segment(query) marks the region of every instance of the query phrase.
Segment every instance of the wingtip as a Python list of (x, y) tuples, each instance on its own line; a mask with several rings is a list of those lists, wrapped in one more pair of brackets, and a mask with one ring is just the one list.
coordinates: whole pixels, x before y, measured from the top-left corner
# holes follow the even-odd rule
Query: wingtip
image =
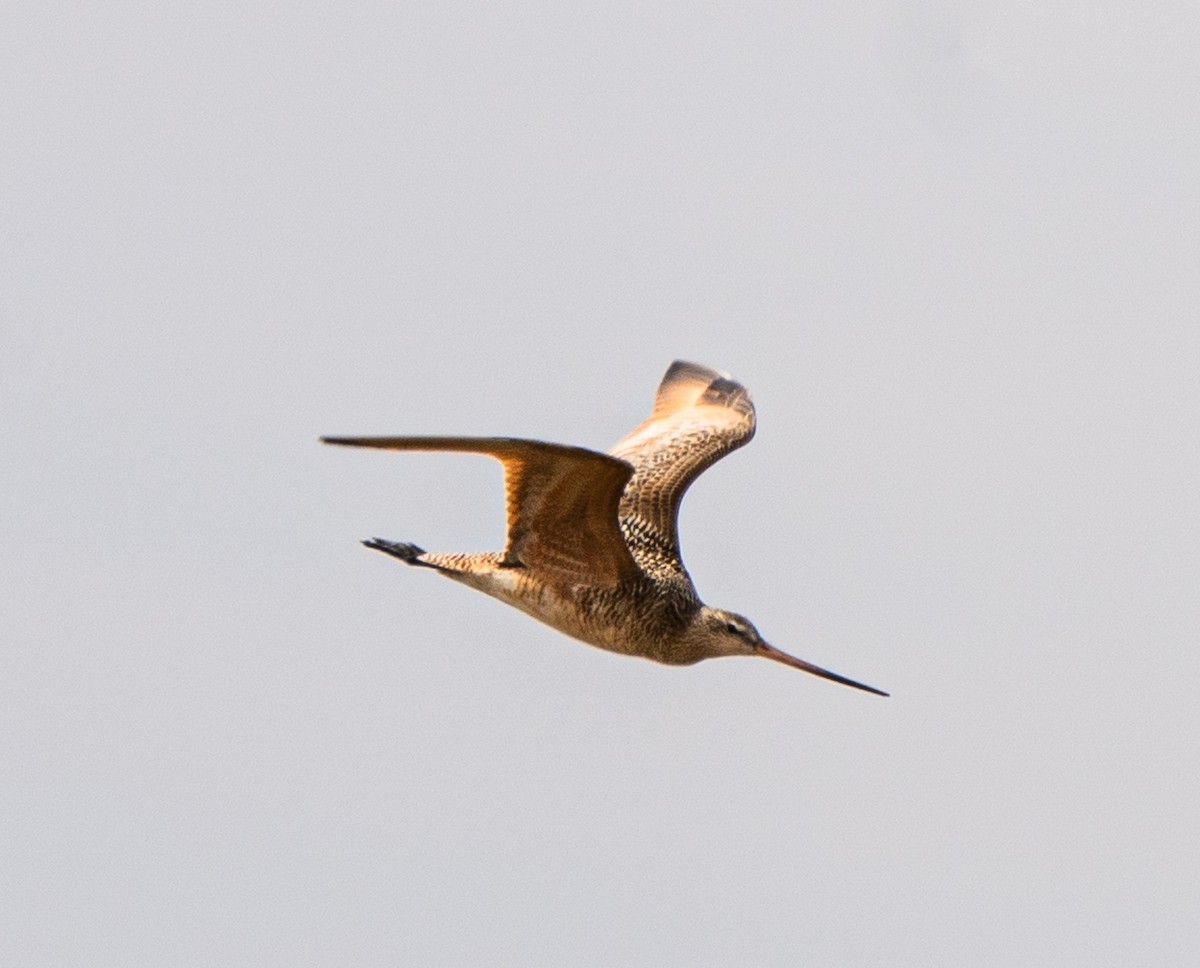
[(661, 382), (673, 382), (684, 379), (699, 381), (711, 381), (715, 379), (732, 379), (731, 374), (696, 362), (680, 359), (674, 359), (664, 374)]
[(665, 417), (675, 412), (700, 405), (705, 405), (733, 409), (753, 419), (753, 406), (747, 389), (726, 372), (685, 360), (675, 360), (668, 368), (662, 378), (656, 391), (652, 419)]
[(318, 439), (323, 444), (339, 446), (356, 447), (366, 447), (385, 448), (394, 445), (394, 440), (390, 438), (327, 436), (323, 436)]

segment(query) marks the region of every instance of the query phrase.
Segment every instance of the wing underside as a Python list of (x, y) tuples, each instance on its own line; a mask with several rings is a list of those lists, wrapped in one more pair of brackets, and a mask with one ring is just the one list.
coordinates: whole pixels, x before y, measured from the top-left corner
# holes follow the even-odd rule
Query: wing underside
[(503, 558), (505, 565), (522, 566), (541, 573), (542, 580), (559, 585), (587, 584), (599, 587), (613, 585), (640, 573), (625, 543), (618, 522), (618, 508), (622, 493), (634, 469), (626, 461), (582, 448), (511, 438), (433, 437), (325, 437), (324, 443), (392, 450), (468, 452), (490, 455), (504, 466), (506, 491), (507, 537)]

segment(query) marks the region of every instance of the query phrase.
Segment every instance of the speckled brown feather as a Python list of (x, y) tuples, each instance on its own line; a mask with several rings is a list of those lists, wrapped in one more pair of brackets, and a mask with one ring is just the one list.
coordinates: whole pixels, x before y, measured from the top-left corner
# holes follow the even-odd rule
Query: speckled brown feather
[(678, 361), (669, 368), (658, 389), (653, 414), (606, 455), (579, 448), (511, 438), (416, 437), (322, 437), (327, 443), (397, 450), (434, 450), (484, 453), (499, 459), (505, 468), (508, 525), (505, 551), (476, 554), (428, 553), (415, 545), (374, 537), (363, 544), (412, 565), (425, 566), (509, 604), (568, 635), (607, 650), (680, 665), (722, 655), (759, 655), (852, 687), (880, 694), (885, 693), (784, 653), (763, 640), (749, 619), (702, 604), (681, 560), (676, 524), (679, 504), (689, 484), (706, 468), (753, 437), (755, 412), (746, 388), (716, 370)]
[(698, 475), (726, 454), (748, 443), (755, 431), (755, 411), (748, 390), (723, 372), (678, 360), (669, 367), (660, 384), (651, 416), (608, 451), (610, 455), (633, 464), (634, 472), (622, 495), (618, 513), (626, 541), (641, 568), (661, 580), (682, 579), (691, 585), (682, 562), (677, 529), (678, 510), (685, 491)]

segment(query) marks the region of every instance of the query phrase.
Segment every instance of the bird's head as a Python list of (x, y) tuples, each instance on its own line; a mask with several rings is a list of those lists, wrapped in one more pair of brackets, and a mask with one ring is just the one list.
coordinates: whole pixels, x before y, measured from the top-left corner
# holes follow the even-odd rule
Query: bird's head
[(757, 629), (751, 621), (743, 616), (726, 610), (703, 605), (693, 620), (689, 637), (706, 658), (713, 657), (756, 654), (757, 647), (764, 643)]
[(693, 619), (688, 638), (703, 658), (742, 655), (762, 656), (803, 671), (845, 685), (882, 696), (888, 696), (886, 692), (850, 679), (792, 656), (765, 642), (752, 622), (743, 616), (726, 610), (703, 605)]

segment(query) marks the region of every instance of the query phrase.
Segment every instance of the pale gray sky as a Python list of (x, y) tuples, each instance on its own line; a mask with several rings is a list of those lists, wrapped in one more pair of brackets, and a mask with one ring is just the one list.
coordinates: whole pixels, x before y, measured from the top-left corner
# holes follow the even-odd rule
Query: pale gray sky
[[(0, 246), (3, 606), (0, 610), (0, 963), (18, 965), (996, 966), (1186, 964), (1200, 948), (1200, 779), (1197, 775), (1200, 603), (1200, 282), (1200, 13), (1194, 3), (1118, 9), (1025, 3), (161, 4), (18, 3), (0, 30)], [(445, 551), (497, 547), (503, 535), (499, 468), (482, 458), (333, 451), (315, 443), (319, 433), (506, 433), (606, 448), (646, 414), (657, 378), (675, 356), (730, 370), (751, 388), (760, 411), (757, 440), (703, 477), (683, 507), (684, 552), (706, 600), (747, 613), (778, 646), (894, 693), (882, 701), (761, 661), (723, 659), (680, 671), (575, 644), (485, 597), (364, 550), (356, 542), (375, 533)]]

